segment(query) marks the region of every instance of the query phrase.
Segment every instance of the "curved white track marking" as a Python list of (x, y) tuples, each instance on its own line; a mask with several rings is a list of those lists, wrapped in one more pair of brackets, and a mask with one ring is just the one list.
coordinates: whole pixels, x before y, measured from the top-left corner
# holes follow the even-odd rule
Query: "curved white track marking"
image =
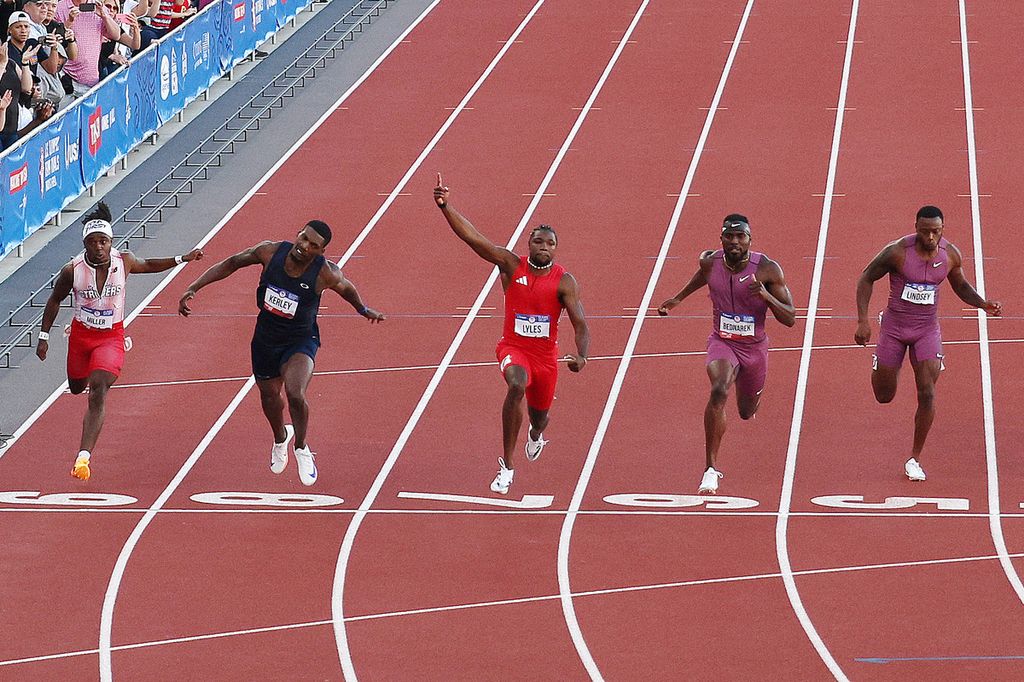
[(849, 83), (859, 5), (859, 0), (853, 0), (844, 60), (843, 72), (839, 95), (816, 253), (808, 306), (808, 313), (802, 347), (792, 420), (776, 529), (777, 556), (788, 598), (802, 627), (822, 660), (836, 679), (844, 681), (849, 680), (824, 643), (807, 614), (797, 589), (788, 551), (788, 527), (800, 434), (802, 423), (821, 280), (823, 270), (840, 143)]
[[(987, 318), (987, 314), (979, 308), (977, 315), (979, 330), (982, 387), (990, 533), (1003, 570), (1020, 601), (1024, 604), (1024, 586), (1010, 559), (1002, 530), (992, 387)], [(965, 0), (959, 0), (959, 14), (968, 153), (976, 287), (981, 296), (985, 298), (984, 266), (977, 163), (972, 91)]]
[[(481, 289), (461, 326), (373, 483), (348, 526), (340, 551), (335, 573), (332, 601), (332, 615), (336, 641), (345, 679), (353, 682), (357, 678), (347, 638), (344, 610), (345, 577), (356, 534), (369, 509), (373, 504), (452, 360), (498, 277), (498, 272), (495, 267)], [(506, 246), (513, 249), (532, 217), (544, 194), (585, 120), (640, 17), (647, 7), (649, 0), (643, 0), (628, 30), (619, 41), (616, 49), (535, 193), (527, 209)], [(540, 0), (506, 44), (496, 61), (508, 48), (545, 0)]]
[(574, 607), (569, 574), (569, 551), (573, 527), (597, 459), (642, 327), (686, 201), (731, 69), (755, 0), (748, 0), (706, 117), (695, 149), (644, 294), (638, 309), (603, 411), (571, 500), (560, 533), (557, 560), (557, 572), (561, 607), (575, 647), (591, 679), (596, 680), (603, 679), (583, 636)]
[[(105, 593), (101, 613), (99, 641), (99, 669), (101, 682), (110, 682), (113, 678), (111, 658), (111, 641), (113, 614), (117, 595), (127, 564), (134, 549), (146, 528), (192, 468), (248, 392), (256, 383), (250, 376), (211, 429), (193, 451), (163, 492), (149, 508), (134, 528), (119, 554)], [(250, 199), (333, 113), (380, 65), (402, 42), (409, 33), (436, 7), (440, 0), (436, 0), (429, 5), (308, 130), (295, 143), (251, 189), (197, 245), (201, 247), (210, 241), (234, 216), (246, 202)], [(129, 324), (171, 281), (184, 267), (180, 266), (171, 271), (130, 315), (125, 324)], [(52, 395), (50, 400), (41, 407), (19, 431), (23, 433), (54, 399)]]

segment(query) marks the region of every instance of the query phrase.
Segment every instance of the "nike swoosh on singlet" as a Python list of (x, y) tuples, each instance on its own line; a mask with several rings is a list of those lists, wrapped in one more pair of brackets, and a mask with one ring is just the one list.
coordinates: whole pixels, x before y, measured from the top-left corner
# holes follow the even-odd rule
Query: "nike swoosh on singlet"
[(739, 279), (739, 283), (740, 281), (741, 283), (748, 279), (750, 276), (750, 274)]
[(941, 263), (943, 262), (934, 262), (932, 265), (933, 268), (938, 267), (943, 264)]

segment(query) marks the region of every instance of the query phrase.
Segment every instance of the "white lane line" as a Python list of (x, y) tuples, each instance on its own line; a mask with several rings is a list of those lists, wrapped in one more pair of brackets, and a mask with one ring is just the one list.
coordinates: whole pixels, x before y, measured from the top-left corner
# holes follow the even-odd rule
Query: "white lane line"
[[(122, 651), (267, 633), (326, 626), (332, 624), (333, 620), (315, 620), (304, 622), (244, 629), (199, 635), (156, 640), (112, 647), (116, 651)], [(347, 622), (354, 622), (458, 611), (556, 600), (561, 596), (557, 594), (537, 596), (395, 611), (347, 617)], [(708, 585), (776, 579), (781, 577), (781, 573), (762, 573), (746, 575), (691, 580), (584, 591), (573, 594), (574, 598), (578, 598)], [(997, 555), (924, 560), (883, 564), (874, 564), (802, 570), (797, 575), (825, 575), (850, 572), (956, 564), (997, 560)], [(91, 649), (5, 660), (0, 661), (0, 667), (95, 655), (99, 650)], [(1024, 554), (1013, 554), (1010, 558), (1022, 558)]]
[(848, 679), (818, 633), (806, 611), (797, 588), (789, 555), (787, 536), (797, 458), (805, 401), (821, 281), (824, 266), (829, 225), (848, 89), (859, 4), (859, 0), (853, 0), (845, 52), (843, 71), (837, 107), (824, 197), (808, 307), (808, 316), (805, 328), (782, 488), (776, 527), (776, 542), (777, 556), (787, 595), (800, 624), (820, 657), (835, 678), (843, 682)]
[[(114, 384), (113, 389), (131, 389), (236, 382), (244, 382), (248, 377), (242, 376), (197, 379), (173, 380), (127, 384)], [(316, 371), (313, 375), (319, 377), (398, 372), (433, 370), (437, 369), (438, 364), (424, 365), (396, 366)], [(705, 357), (706, 350), (676, 351), (652, 353), (634, 353), (632, 359), (652, 359), (682, 357)], [(491, 368), (494, 364), (493, 360), (471, 361), (450, 364), (448, 369), (459, 368)], [(812, 346), (811, 351), (830, 350), (857, 350), (864, 351), (864, 347), (856, 344), (828, 345)], [(943, 346), (958, 345), (977, 345), (979, 340), (943, 340)], [(588, 362), (615, 360), (620, 360), (622, 355), (595, 355), (588, 358)], [(801, 351), (803, 347), (770, 347), (768, 352), (794, 352)], [(994, 339), (987, 341), (991, 344), (1008, 343), (1024, 343), (1023, 339)]]
[[(990, 530), (994, 546), (999, 556), (1002, 569), (1019, 600), (1024, 604), (1024, 585), (1009, 558), (1000, 518), (1000, 499), (991, 373), (991, 364), (988, 343), (987, 313), (978, 308), (977, 317), (979, 331), (982, 389)], [(959, 15), (964, 92), (966, 129), (967, 136), (976, 287), (979, 294), (985, 298), (984, 264), (978, 174), (970, 65), (965, 0), (959, 0)]]
[[(362, 522), (399, 457), (425, 409), (498, 277), (498, 271), (495, 267), (491, 272), (447, 351), (374, 481), (347, 528), (336, 566), (332, 598), (332, 612), (335, 637), (345, 679), (351, 681), (357, 678), (347, 638), (344, 613), (345, 577), (355, 537)], [(638, 19), (646, 8), (649, 0), (644, 0), (628, 30), (623, 37), (556, 155), (506, 246), (510, 249), (515, 247), (594, 104)], [(539, 0), (512, 37), (519, 34), (544, 2)]]
[[(251, 376), (237, 393), (220, 417), (181, 467), (176, 475), (138, 523), (126, 541), (119, 554), (105, 593), (101, 613), (99, 640), (99, 669), (101, 682), (112, 682), (111, 642), (113, 615), (118, 591), (129, 559), (142, 534), (162, 506), (189, 472), (238, 405), (255, 383)], [(282, 156), (246, 194), (196, 246), (202, 247), (210, 241), (234, 216), (241, 208), (287, 161), (323, 124), (332, 114), (380, 65), (412, 30), (436, 7), (440, 0), (434, 0), (334, 103)], [(173, 270), (133, 312), (126, 324), (144, 309), (159, 292), (163, 290), (184, 266), (180, 266)]]
[(583, 636), (574, 607), (569, 571), (569, 553), (573, 527), (613, 413), (635, 347), (685, 204), (733, 63), (755, 0), (748, 0), (727, 58), (684, 180), (643, 297), (639, 305), (623, 355), (618, 367), (603, 411), (560, 531), (557, 560), (557, 573), (561, 606), (574, 644), (592, 680), (603, 679)]
[[(772, 510), (730, 510), (628, 509), (580, 510), (575, 513), (579, 516), (715, 516), (772, 517), (777, 516), (779, 512)], [(409, 508), (405, 509), (369, 509), (366, 513), (377, 515), (540, 515), (563, 516), (570, 513), (566, 510), (548, 508), (470, 509), (443, 509)], [(910, 512), (888, 511), (789, 512), (790, 516), (833, 518), (855, 517), (862, 518), (946, 518), (989, 519), (989, 512)], [(159, 514), (332, 514), (338, 515), (355, 514), (358, 510), (335, 508), (162, 508), (154, 511)], [(84, 513), (114, 513), (145, 514), (149, 509), (132, 507), (36, 507), (0, 507), (0, 513), (52, 513), (61, 514)], [(490, 505), (499, 502), (504, 506), (511, 506), (517, 502), (485, 498)], [(1024, 513), (1003, 513), (1002, 518), (1024, 518)]]

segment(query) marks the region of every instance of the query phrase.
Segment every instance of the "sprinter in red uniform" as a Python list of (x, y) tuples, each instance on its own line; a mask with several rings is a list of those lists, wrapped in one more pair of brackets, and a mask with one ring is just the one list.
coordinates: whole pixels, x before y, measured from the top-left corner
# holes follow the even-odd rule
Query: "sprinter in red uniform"
[(540, 225), (530, 233), (528, 256), (520, 256), (491, 242), (448, 203), (449, 191), (438, 174), (434, 198), (453, 231), (482, 258), (498, 267), (505, 296), (505, 315), (503, 333), (496, 350), (498, 365), (508, 387), (502, 411), (503, 455), (499, 460), (499, 470), (491, 485), (491, 490), (505, 495), (508, 491), (514, 476), (513, 456), (522, 422), (522, 398), (526, 398), (530, 422), (525, 450), (528, 461), (536, 460), (547, 442), (543, 437), (556, 386), (558, 370), (558, 319), (565, 308), (575, 332), (576, 353), (568, 358), (568, 369), (578, 373), (586, 364), (590, 337), (575, 278), (554, 260), (558, 236), (550, 226)]
[(79, 394), (89, 388), (89, 404), (84, 420), (79, 452), (71, 474), (82, 480), (89, 480), (91, 454), (103, 425), (105, 400), (108, 391), (118, 377), (124, 362), (125, 346), (124, 328), (126, 281), (128, 273), (155, 273), (164, 271), (184, 262), (202, 259), (203, 253), (199, 248), (175, 257), (142, 259), (126, 251), (120, 252), (112, 247), (111, 213), (105, 202), (99, 202), (97, 209), (84, 216), (83, 241), (84, 251), (62, 267), (44, 310), (36, 353), (40, 360), (46, 361), (50, 330), (57, 316), (61, 302), (72, 293), (74, 314), (68, 344), (67, 372), (69, 389), (72, 394)]
[(712, 386), (704, 417), (707, 467), (698, 490), (699, 494), (716, 494), (722, 473), (716, 468), (716, 458), (726, 426), (725, 405), (730, 387), (735, 383), (738, 410), (741, 420), (755, 417), (767, 376), (768, 337), (765, 332), (766, 313), (769, 309), (778, 321), (791, 328), (795, 323), (795, 309), (780, 266), (763, 254), (750, 251), (751, 236), (748, 218), (739, 214), (731, 214), (724, 219), (721, 234), (722, 249), (701, 253), (699, 269), (679, 293), (661, 304), (657, 313), (664, 316), (688, 296), (707, 284), (713, 307), (713, 328), (707, 344), (707, 372)]

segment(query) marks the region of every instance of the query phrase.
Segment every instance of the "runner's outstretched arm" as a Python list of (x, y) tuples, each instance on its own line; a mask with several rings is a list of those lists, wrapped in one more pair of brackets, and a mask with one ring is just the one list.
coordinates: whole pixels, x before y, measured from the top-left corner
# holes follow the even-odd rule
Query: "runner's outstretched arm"
[(351, 305), (361, 315), (372, 323), (380, 322), (386, 319), (384, 314), (366, 306), (362, 301), (354, 284), (346, 278), (336, 264), (328, 262), (329, 272), (328, 288), (338, 294)]
[(569, 273), (564, 273), (560, 282), (558, 292), (560, 301), (565, 309), (573, 326), (575, 334), (576, 355), (570, 358), (567, 365), (571, 372), (579, 372), (586, 364), (589, 351), (590, 335), (579, 293), (579, 286), (575, 278)]
[(895, 243), (886, 246), (866, 267), (857, 282), (856, 297), (858, 320), (857, 328), (855, 332), (855, 342), (863, 347), (871, 340), (871, 329), (868, 317), (868, 307), (873, 289), (873, 283), (892, 271), (895, 251)]
[(1002, 310), (1000, 302), (983, 299), (971, 283), (967, 281), (962, 269), (962, 257), (958, 248), (951, 244), (949, 250), (951, 254), (947, 278), (954, 292), (963, 302), (974, 307), (983, 309), (987, 314), (995, 316), (1001, 316)]
[(188, 304), (195, 296), (198, 291), (209, 284), (226, 278), (241, 268), (259, 264), (265, 265), (269, 262), (279, 243), (268, 241), (263, 241), (246, 250), (233, 255), (221, 261), (210, 268), (187, 288), (179, 300), (179, 314), (186, 317), (190, 315), (191, 309)]
[(134, 274), (158, 273), (173, 268), (181, 262), (190, 262), (202, 259), (204, 255), (203, 251), (197, 248), (181, 256), (143, 259), (127, 251), (121, 253), (127, 262), (128, 272)]
[(675, 307), (691, 294), (707, 284), (707, 276), (713, 261), (711, 257), (714, 251), (706, 251), (701, 254), (699, 261), (699, 269), (691, 278), (681, 291), (673, 297), (664, 301), (659, 307), (657, 313), (662, 316), (667, 316), (669, 311)]
[[(73, 286), (73, 264), (67, 263), (60, 271), (52, 292), (45, 306), (40, 328), (41, 332), (48, 334), (58, 314), (61, 302), (70, 294)], [(48, 340), (44, 338), (39, 338), (35, 352), (41, 361), (45, 361), (48, 350)]]
[(480, 233), (469, 220), (464, 217), (449, 204), (449, 188), (443, 185), (440, 173), (436, 176), (438, 183), (434, 190), (434, 199), (455, 234), (472, 248), (481, 258), (496, 265), (505, 276), (512, 276), (519, 264), (519, 258), (509, 250), (494, 244)]

